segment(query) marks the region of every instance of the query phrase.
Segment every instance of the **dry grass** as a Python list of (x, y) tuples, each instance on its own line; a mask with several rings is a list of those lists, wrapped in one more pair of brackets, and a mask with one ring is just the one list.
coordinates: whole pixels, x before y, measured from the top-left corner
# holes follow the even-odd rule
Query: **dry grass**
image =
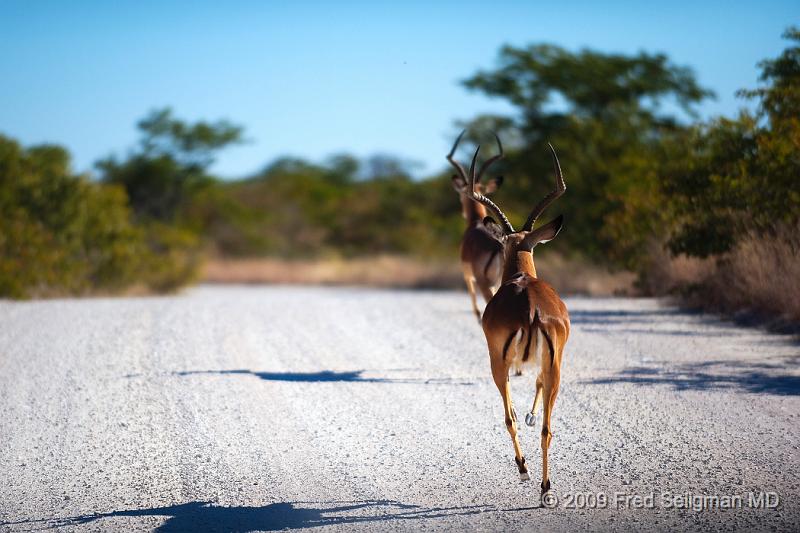
[(717, 274), (716, 259), (710, 258), (703, 259), (682, 255), (674, 257), (667, 252), (662, 243), (652, 243), (648, 252), (648, 261), (644, 268), (644, 274), (638, 282), (641, 291), (647, 294), (660, 296), (684, 293), (689, 289), (700, 285)]
[(780, 328), (800, 324), (800, 228), (786, 228), (779, 229), (774, 236), (761, 236), (752, 234), (742, 240), (733, 251), (723, 256), (702, 259), (688, 258), (683, 256), (671, 259), (663, 254), (654, 259), (647, 277), (646, 289), (655, 294), (677, 294), (682, 301), (690, 306), (721, 313), (765, 320)]
[[(446, 261), (428, 261), (406, 257), (382, 255), (377, 257), (347, 259), (287, 260), (275, 258), (229, 259), (216, 258), (208, 261), (201, 280), (211, 283), (341, 285), (395, 288), (416, 288), (461, 289), (464, 284), (458, 260)], [(611, 295), (629, 293), (635, 276), (627, 272), (615, 274), (580, 262), (568, 261), (555, 254), (548, 254), (541, 259), (537, 258), (537, 268), (540, 276), (565, 294)]]
[(229, 259), (212, 259), (207, 262), (202, 280), (212, 283), (284, 284), (336, 285), (353, 285), (375, 287), (414, 288), (454, 288), (463, 283), (458, 265), (454, 263), (434, 262), (425, 262), (403, 257), (382, 255), (370, 258), (341, 259), (288, 260), (276, 258)]
[(629, 295), (634, 293), (633, 286), (637, 276), (633, 273), (626, 271), (611, 272), (607, 269), (582, 261), (569, 259), (555, 253), (550, 252), (536, 257), (536, 267), (538, 276), (552, 285), (562, 294), (578, 294), (596, 296)]
[(800, 233), (783, 230), (776, 236), (768, 238), (759, 238), (752, 235), (739, 244), (729, 258), (718, 263), (718, 274), (708, 283), (710, 295), (714, 297), (714, 305), (725, 312), (744, 310), (771, 316), (783, 321), (800, 323)]

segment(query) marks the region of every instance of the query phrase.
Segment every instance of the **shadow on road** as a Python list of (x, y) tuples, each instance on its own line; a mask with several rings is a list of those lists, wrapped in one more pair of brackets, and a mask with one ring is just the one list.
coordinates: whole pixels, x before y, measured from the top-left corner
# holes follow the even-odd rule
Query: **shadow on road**
[[(781, 344), (789, 343), (800, 344), (800, 328), (796, 325), (777, 322), (765, 323), (764, 318), (757, 315), (743, 314), (739, 316), (725, 318), (695, 310), (682, 308), (627, 310), (610, 310), (606, 309), (592, 310), (581, 309), (570, 311), (570, 320), (573, 325), (583, 326), (582, 331), (594, 333), (608, 333), (617, 334), (622, 333), (714, 337), (727, 337), (744, 334), (746, 332), (732, 333), (731, 326), (759, 329), (766, 325), (777, 336), (765, 342)], [(653, 326), (671, 317), (684, 318), (692, 316), (691, 323), (686, 324), (690, 329), (658, 329)], [(709, 326), (721, 326), (725, 329), (721, 331), (710, 331), (708, 327), (700, 330), (693, 328), (697, 324)], [(620, 326), (625, 328), (611, 331), (603, 329), (609, 326)]]
[(676, 309), (657, 309), (653, 310), (575, 310), (570, 312), (570, 322), (573, 324), (588, 325), (619, 325), (642, 324), (650, 324), (664, 317), (673, 316), (686, 315), (687, 311)]
[(301, 372), (260, 372), (244, 369), (233, 369), (231, 370), (199, 370), (174, 372), (173, 375), (178, 376), (203, 375), (251, 375), (263, 380), (268, 381), (305, 382), (315, 383), (320, 382), (381, 382), (386, 380), (383, 378), (366, 378), (362, 376), (365, 370), (349, 371), (335, 371)]
[(653, 328), (651, 322), (651, 328), (643, 328), (616, 328), (610, 329), (606, 327), (583, 327), (580, 331), (586, 333), (591, 333), (609, 335), (618, 335), (622, 334), (639, 335), (661, 335), (691, 337), (721, 337), (730, 338), (732, 334), (728, 331), (722, 331), (712, 332), (704, 330), (657, 329)]
[[(453, 378), (421, 378), (399, 377), (377, 377), (363, 376), (368, 370), (340, 371), (327, 370), (314, 372), (273, 372), (255, 371), (247, 369), (229, 369), (227, 370), (192, 370), (172, 372), (165, 375), (184, 377), (202, 375), (210, 375), (231, 376), (240, 375), (253, 376), (265, 381), (288, 382), (315, 383), (346, 382), (377, 383), (433, 384), (448, 385), (474, 385), (475, 381)], [(133, 378), (144, 377), (144, 374), (128, 374), (124, 378)]]
[(625, 369), (614, 376), (590, 379), (582, 382), (588, 384), (603, 384), (630, 383), (638, 385), (669, 385), (678, 390), (730, 390), (749, 393), (781, 395), (800, 395), (800, 376), (795, 373), (786, 373), (787, 370), (797, 372), (800, 365), (800, 356), (779, 357), (780, 362), (774, 363), (768, 361), (753, 363), (733, 360), (727, 361), (723, 360), (684, 364), (671, 367), (633, 367)]
[[(79, 525), (116, 517), (167, 517), (166, 521), (154, 530), (161, 533), (212, 531), (223, 533), (263, 531), (290, 530), (331, 525), (398, 520), (422, 520), (467, 515), (497, 510), (493, 507), (477, 506), (429, 508), (387, 500), (367, 500), (365, 501), (317, 503), (295, 502), (281, 502), (258, 507), (239, 506), (235, 507), (218, 506), (208, 502), (197, 501), (176, 505), (146, 509), (126, 510), (91, 514), (72, 517), (11, 522), (0, 522), (0, 527), (14, 525), (36, 525), (38, 529), (53, 529)], [(113, 524), (107, 523), (101, 526), (111, 528)]]

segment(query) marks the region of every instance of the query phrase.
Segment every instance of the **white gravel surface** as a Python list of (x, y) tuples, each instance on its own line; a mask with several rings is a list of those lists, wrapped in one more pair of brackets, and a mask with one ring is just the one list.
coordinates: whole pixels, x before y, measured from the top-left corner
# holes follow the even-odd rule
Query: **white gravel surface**
[[(0, 530), (131, 531), (251, 531), (311, 528), (360, 531), (423, 530), (799, 530), (800, 519), (800, 346), (791, 339), (664, 307), (656, 300), (567, 298), (574, 330), (565, 351), (561, 392), (555, 406), (550, 466), (556, 508), (541, 507), (539, 430), (521, 424), (520, 435), (533, 480), (519, 483), (499, 396), (490, 375), (484, 338), (472, 315), (466, 293), (218, 286), (200, 287), (176, 297), (0, 302)], [(533, 376), (511, 378), (518, 413), (525, 413), (532, 399)], [(777, 508), (753, 509), (749, 494), (769, 493), (763, 503), (779, 502)], [(738, 497), (742, 506), (728, 511), (716, 508)], [(706, 509), (676, 509), (689, 503)]]

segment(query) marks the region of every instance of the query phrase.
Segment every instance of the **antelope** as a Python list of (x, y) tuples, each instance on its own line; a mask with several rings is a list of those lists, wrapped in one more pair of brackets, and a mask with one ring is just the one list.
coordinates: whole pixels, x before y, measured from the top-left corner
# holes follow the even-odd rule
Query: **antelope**
[[(501, 241), (502, 235), (495, 232), (484, 224), (487, 213), (484, 205), (473, 200), (467, 186), (467, 178), (464, 168), (452, 158), (465, 131), (461, 131), (446, 159), (458, 170), (458, 175), (452, 175), (452, 185), (459, 194), (462, 207), (462, 214), (466, 221), (466, 228), (462, 238), (460, 254), (463, 277), (470, 296), (473, 310), (480, 324), (482, 314), (478, 309), (475, 286), (477, 286), (487, 304), (499, 286), (502, 272), (503, 246)], [(485, 184), (480, 181), (490, 164), (503, 156), (501, 146), (501, 152), (483, 164), (474, 180), (474, 189), (481, 194), (491, 194), (501, 186), (503, 178), (498, 176)], [(470, 170), (470, 176), (474, 173), (475, 160)]]
[[(525, 420), (528, 426), (534, 426), (538, 407), (544, 403), (541, 434), (542, 466), (541, 494), (548, 492), (551, 486), (548, 474), (548, 450), (552, 440), (551, 416), (559, 388), (562, 356), (569, 334), (570, 322), (566, 306), (552, 287), (537, 277), (532, 250), (539, 244), (548, 242), (556, 237), (562, 227), (563, 215), (534, 230), (533, 225), (545, 209), (567, 190), (555, 149), (549, 144), (556, 180), (555, 188), (534, 207), (520, 231), (516, 231), (500, 208), (475, 188), (476, 179), (474, 168), (480, 145), (473, 156), (470, 175), (466, 176), (468, 196), (486, 207), (500, 222), (488, 216), (483, 224), (502, 236), (504, 263), (501, 286), (486, 306), (482, 321), (483, 330), (487, 341), (493, 378), (502, 398), (506, 427), (511, 437), (520, 478), (524, 482), (530, 479), (517, 435), (516, 413), (513, 407), (509, 384), (509, 370), (513, 364), (534, 364), (538, 359), (539, 367), (533, 405)], [(482, 171), (497, 158), (492, 158), (482, 167)]]

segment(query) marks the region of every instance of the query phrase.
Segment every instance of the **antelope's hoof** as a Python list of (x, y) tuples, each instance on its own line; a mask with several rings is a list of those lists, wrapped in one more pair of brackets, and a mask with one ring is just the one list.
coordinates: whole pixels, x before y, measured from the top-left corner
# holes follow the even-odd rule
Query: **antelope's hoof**
[(551, 486), (550, 480), (549, 479), (545, 482), (546, 481), (541, 482), (541, 494), (545, 494), (546, 493), (550, 490)]
[(536, 419), (536, 415), (532, 412), (530, 412), (526, 414), (525, 418), (525, 422), (527, 426), (532, 427), (535, 425)]
[(515, 461), (517, 465), (519, 471), (520, 481), (528, 481), (530, 478), (528, 471), (525, 465), (525, 457), (516, 458), (515, 456)]

